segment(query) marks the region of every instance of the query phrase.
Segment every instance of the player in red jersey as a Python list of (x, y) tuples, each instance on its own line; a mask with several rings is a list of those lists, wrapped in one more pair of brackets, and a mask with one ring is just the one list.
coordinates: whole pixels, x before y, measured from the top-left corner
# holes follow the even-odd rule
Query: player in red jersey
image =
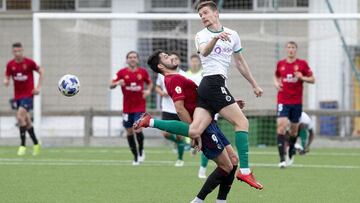
[[(123, 125), (127, 132), (127, 138), (129, 146), (134, 157), (133, 165), (137, 165), (145, 159), (145, 155), (143, 149), (144, 141), (144, 137), (143, 133), (141, 129), (135, 131), (132, 126), (135, 121), (146, 111), (146, 97), (150, 95), (153, 85), (148, 73), (146, 69), (138, 67), (139, 59), (138, 53), (134, 51), (130, 51), (126, 56), (128, 66), (118, 71), (115, 77), (111, 82), (110, 88), (112, 89), (119, 85), (121, 88), (123, 95)], [(137, 151), (136, 143), (134, 138), (134, 134), (136, 134), (136, 138), (139, 146)], [(147, 85), (147, 89), (144, 88), (144, 83), (148, 84)]]
[[(207, 158), (214, 160), (218, 167), (213, 172), (207, 179), (202, 188), (193, 202), (202, 202), (210, 192), (212, 192), (218, 185), (219, 187), (218, 201), (225, 202), (227, 195), (230, 190), (238, 164), (238, 158), (235, 152), (226, 138), (220, 130), (215, 121), (213, 121), (205, 130), (201, 137), (202, 145), (202, 150)], [(148, 58), (148, 64), (152, 70), (165, 76), (164, 81), (168, 94), (173, 100), (177, 114), (181, 120), (189, 124), (192, 122), (195, 109), (197, 105), (197, 85), (191, 80), (186, 78), (178, 73), (177, 70), (178, 65), (167, 53), (160, 51), (156, 51)], [(141, 119), (135, 125), (135, 127), (139, 126)]]
[[(10, 78), (14, 79), (13, 80), (14, 86), (14, 101), (17, 111), (16, 117), (18, 121), (20, 134), (21, 144), (18, 150), (18, 155), (25, 155), (26, 151), (25, 143), (26, 137), (26, 131), (28, 132), (34, 144), (33, 149), (33, 155), (38, 155), (40, 152), (40, 146), (37, 138), (36, 137), (32, 123), (30, 112), (32, 111), (33, 105), (33, 96), (39, 94), (40, 92), (43, 76), (43, 69), (38, 66), (34, 61), (29, 58), (25, 57), (23, 53), (24, 52), (23, 47), (21, 43), (17, 42), (12, 45), (12, 51), (14, 58), (7, 63), (5, 74), (4, 85), (8, 87), (10, 82)], [(36, 88), (34, 86), (34, 80), (33, 71), (36, 71), (39, 75), (39, 79), (38, 84)]]
[[(299, 124), (299, 120), (301, 116), (302, 110), (303, 83), (314, 83), (315, 79), (311, 70), (306, 61), (301, 59), (297, 58), (296, 54), (297, 50), (297, 44), (291, 40), (286, 45), (287, 58), (278, 61), (274, 78), (274, 84), (278, 91), (277, 102), (277, 140), (280, 159), (279, 167), (284, 168), (293, 163), (295, 152), (295, 146)], [(290, 120), (290, 128), (289, 149), (288, 153), (289, 159), (286, 163), (285, 158), (285, 134)]]

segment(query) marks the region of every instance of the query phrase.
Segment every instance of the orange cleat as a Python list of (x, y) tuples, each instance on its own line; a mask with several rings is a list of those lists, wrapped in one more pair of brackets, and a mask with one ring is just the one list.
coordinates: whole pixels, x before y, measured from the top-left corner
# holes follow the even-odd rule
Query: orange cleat
[(143, 127), (145, 128), (149, 127), (150, 119), (153, 117), (150, 114), (145, 112), (146, 113), (143, 113), (139, 119), (133, 124), (133, 128), (136, 130), (137, 130)]
[(263, 188), (263, 186), (258, 182), (256, 180), (252, 173), (246, 175), (241, 173), (240, 169), (239, 171), (238, 169), (236, 176), (237, 179), (246, 183), (250, 185), (250, 186), (260, 190), (264, 189)]

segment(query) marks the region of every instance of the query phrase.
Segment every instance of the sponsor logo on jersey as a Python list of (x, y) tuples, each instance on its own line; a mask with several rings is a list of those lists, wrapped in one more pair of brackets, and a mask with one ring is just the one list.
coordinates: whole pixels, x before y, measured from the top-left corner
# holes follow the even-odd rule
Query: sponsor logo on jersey
[(180, 88), (178, 85), (175, 89), (175, 91), (177, 94), (181, 94), (182, 92), (181, 86)]
[(139, 84), (138, 86), (136, 82), (132, 82), (130, 85), (125, 87), (125, 89), (129, 91), (138, 92), (142, 90), (142, 88)]
[(214, 52), (218, 54), (223, 53), (221, 52), (227, 53), (231, 53), (232, 52), (232, 48), (228, 47), (225, 47), (217, 46), (214, 48)]
[(21, 74), (23, 73), (18, 73), (12, 78), (16, 81), (26, 81), (28, 78), (28, 76), (26, 75)]
[(283, 82), (294, 83), (298, 82), (299, 78), (293, 76), (295, 75), (291, 74), (287, 74), (285, 78), (284, 77)]

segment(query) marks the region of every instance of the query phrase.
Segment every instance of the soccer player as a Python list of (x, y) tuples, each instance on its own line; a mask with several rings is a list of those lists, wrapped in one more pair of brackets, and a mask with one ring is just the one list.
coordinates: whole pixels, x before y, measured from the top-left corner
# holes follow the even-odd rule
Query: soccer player
[(203, 70), (203, 78), (197, 90), (198, 94), (198, 98), (197, 107), (194, 114), (194, 119), (190, 126), (189, 135), (193, 138), (198, 138), (212, 120), (213, 116), (218, 113), (232, 124), (235, 130), (235, 142), (240, 160), (240, 169), (237, 173), (237, 178), (248, 183), (248, 184), (257, 189), (261, 189), (264, 187), (257, 182), (249, 167), (248, 160), (249, 143), (248, 138), (248, 121), (244, 114), (236, 103), (235, 100), (225, 85), (225, 81), (227, 78), (227, 71), (231, 64), (231, 58), (234, 57), (235, 66), (239, 71), (247, 80), (253, 88), (254, 93), (258, 97), (262, 96), (263, 91), (259, 86), (253, 77), (246, 61), (241, 52), (242, 48), (240, 38), (237, 32), (228, 28), (222, 26), (219, 19), (219, 12), (216, 4), (212, 1), (204, 1), (197, 6), (197, 10), (201, 18), (201, 20), (205, 28), (197, 33), (195, 39), (195, 44), (201, 59)]
[[(141, 114), (145, 112), (146, 108), (146, 97), (151, 94), (151, 92), (153, 85), (148, 73), (145, 69), (138, 66), (139, 62), (139, 57), (138, 53), (134, 51), (127, 52), (126, 58), (128, 66), (123, 68), (118, 71), (115, 77), (111, 82), (110, 89), (116, 88), (116, 86), (120, 86), (123, 94), (123, 125), (127, 132), (127, 138), (130, 149), (134, 156), (133, 165), (139, 165), (139, 163), (144, 161), (145, 157), (144, 148), (144, 137), (143, 133), (141, 129), (135, 131), (132, 126), (135, 121), (140, 118)], [(138, 143), (138, 150), (134, 138), (134, 134), (136, 135), (136, 139)], [(147, 89), (144, 88), (144, 83), (148, 84), (147, 85)]]
[[(294, 156), (296, 152), (295, 146), (299, 124), (299, 120), (301, 116), (302, 108), (303, 82), (314, 83), (315, 79), (311, 70), (306, 61), (301, 59), (297, 58), (297, 44), (292, 41), (288, 41), (285, 48), (287, 54), (287, 58), (278, 61), (274, 77), (274, 84), (278, 91), (277, 100), (277, 141), (280, 160), (279, 167), (284, 168), (288, 165), (292, 164), (294, 160)], [(285, 135), (289, 121), (290, 123), (290, 128), (289, 149), (287, 154), (285, 151), (285, 142), (286, 140)], [(285, 155), (288, 154), (289, 160), (286, 164)]]
[[(203, 144), (202, 150), (207, 158), (214, 160), (218, 167), (213, 172), (206, 181), (197, 196), (192, 202), (197, 203), (203, 202), (207, 195), (213, 191), (220, 184), (217, 202), (225, 202), (227, 195), (230, 190), (234, 177), (235, 173), (237, 169), (238, 159), (230, 144), (218, 127), (214, 121), (207, 127), (207, 128), (201, 137)], [(161, 51), (157, 51), (148, 58), (148, 63), (152, 70), (165, 76), (165, 85), (169, 95), (174, 102), (177, 113), (180, 119), (187, 123), (191, 123), (193, 118), (193, 114), (196, 107), (197, 94), (196, 90), (197, 86), (194, 82), (177, 73), (177, 65), (169, 55)], [(153, 120), (149, 114), (144, 114), (139, 121), (135, 122), (135, 127), (156, 127), (153, 122), (173, 123), (174, 121)], [(182, 135), (187, 135), (186, 132)]]
[[(33, 127), (30, 113), (33, 108), (33, 99), (34, 95), (39, 95), (41, 87), (43, 78), (43, 69), (38, 66), (33, 60), (24, 56), (24, 50), (22, 44), (19, 42), (12, 44), (12, 51), (14, 58), (7, 63), (5, 74), (4, 85), (8, 88), (10, 81), (10, 76), (13, 80), (14, 86), (14, 92), (16, 104), (17, 111), (16, 116), (18, 121), (19, 127), (21, 144), (17, 152), (18, 155), (21, 156), (26, 154), (26, 132), (28, 132), (33, 142), (33, 150), (32, 154), (35, 156), (40, 153), (40, 145), (34, 131)], [(39, 74), (39, 79), (38, 83), (36, 87), (34, 87), (34, 81), (33, 70)]]
[(298, 138), (299, 136), (301, 141), (300, 155), (303, 155), (309, 152), (309, 148), (314, 138), (313, 127), (313, 123), (310, 117), (307, 113), (303, 112), (302, 113), (299, 122)]
[[(158, 78), (157, 76), (155, 91), (161, 96), (161, 98), (162, 120), (180, 120), (176, 112), (173, 101), (172, 100), (169, 96), (165, 87), (164, 81), (164, 77), (162, 74), (158, 74)], [(182, 167), (184, 164), (183, 157), (185, 145), (185, 142), (183, 137), (163, 131), (163, 136), (167, 139), (173, 142), (177, 145), (178, 156), (178, 160), (175, 163), (175, 167)], [(179, 63), (177, 55), (173, 54), (174, 55), (170, 55), (170, 57), (174, 57), (174, 61), (177, 65)]]

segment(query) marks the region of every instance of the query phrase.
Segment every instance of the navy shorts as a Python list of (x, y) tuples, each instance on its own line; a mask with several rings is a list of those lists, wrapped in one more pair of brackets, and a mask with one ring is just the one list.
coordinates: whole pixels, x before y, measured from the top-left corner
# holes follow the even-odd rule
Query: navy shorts
[(33, 110), (33, 98), (31, 97), (27, 97), (29, 98), (24, 98), (16, 100), (16, 107), (18, 110), (21, 106), (22, 107), (28, 111), (29, 112)]
[(287, 117), (290, 121), (292, 123), (298, 123), (300, 119), (302, 112), (302, 105), (300, 104), (278, 104), (277, 111), (277, 116), (280, 117)]
[(202, 150), (204, 155), (209, 159), (213, 159), (220, 155), (227, 145), (230, 145), (230, 143), (226, 138), (224, 134), (223, 134), (218, 126), (215, 121), (212, 121), (212, 122), (205, 130), (201, 137), (202, 141)]
[(134, 123), (135, 122), (140, 118), (143, 113), (144, 112), (138, 112), (134, 113), (123, 113), (123, 124), (124, 128), (132, 128)]

